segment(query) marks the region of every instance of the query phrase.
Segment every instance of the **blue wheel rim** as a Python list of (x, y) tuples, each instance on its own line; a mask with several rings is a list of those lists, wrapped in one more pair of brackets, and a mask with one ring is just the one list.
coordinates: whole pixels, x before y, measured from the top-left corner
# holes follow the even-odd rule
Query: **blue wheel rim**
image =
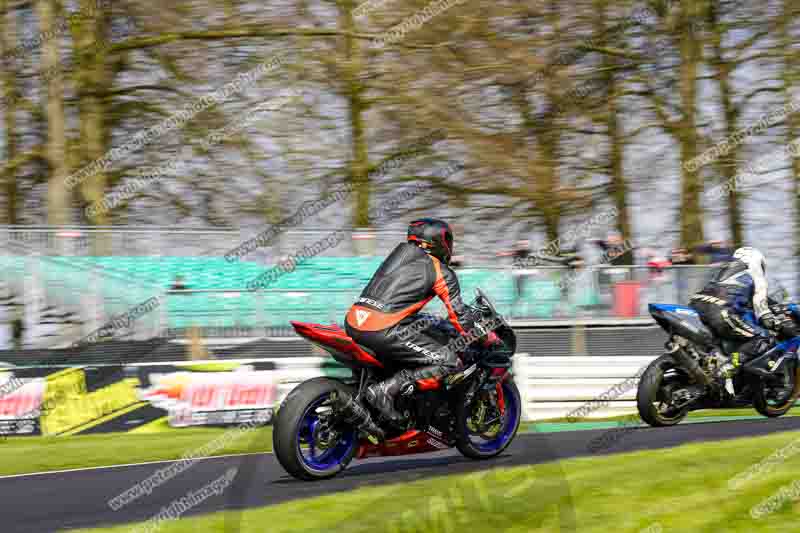
[(516, 395), (513, 394), (511, 385), (507, 382), (503, 382), (502, 386), (504, 395), (505, 407), (505, 413), (503, 416), (503, 426), (493, 439), (485, 439), (470, 432), (468, 425), (469, 419), (465, 416), (464, 423), (464, 430), (473, 447), (484, 453), (489, 453), (496, 452), (506, 446), (514, 434), (520, 415), (520, 407)]
[[(335, 444), (326, 449), (318, 449), (314, 436), (315, 429), (319, 423), (319, 416), (316, 412), (317, 408), (330, 398), (328, 393), (319, 397), (307, 407), (301, 419), (296, 438), (298, 456), (308, 468), (316, 471), (323, 472), (339, 467), (344, 460), (351, 454), (356, 442), (356, 429), (342, 433)], [(304, 449), (303, 445), (308, 445)]]

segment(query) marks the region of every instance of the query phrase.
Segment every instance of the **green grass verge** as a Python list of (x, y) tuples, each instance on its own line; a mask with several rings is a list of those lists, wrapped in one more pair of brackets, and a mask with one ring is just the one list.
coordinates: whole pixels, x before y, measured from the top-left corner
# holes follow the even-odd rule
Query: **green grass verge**
[[(192, 453), (225, 433), (225, 428), (162, 428), (153, 433), (115, 433), (62, 437), (39, 437), (9, 438), (0, 442), (0, 475), (8, 475), (76, 468), (104, 466), (142, 462), (179, 459), (186, 453)], [(218, 455), (272, 451), (272, 427), (268, 426), (241, 435), (213, 453)]]
[[(485, 474), (434, 478), (400, 485), (364, 489), (240, 512), (226, 512), (161, 523), (160, 533), (228, 532), (251, 533), (267, 531), (274, 533), (332, 531), (339, 533), (392, 533), (468, 531), (472, 533), (552, 532), (605, 533), (609, 531), (637, 533), (650, 531), (716, 533), (721, 531), (737, 533), (797, 531), (797, 506), (787, 502), (774, 513), (757, 520), (750, 517), (750, 509), (794, 481), (800, 464), (800, 456), (795, 456), (750, 480), (735, 492), (729, 489), (728, 481), (778, 449), (800, 438), (800, 431), (760, 437), (688, 445), (656, 452), (648, 451), (600, 457), (583, 458), (536, 466), (494, 470)], [(562, 528), (556, 504), (567, 506), (571, 500), (576, 529)], [(81, 531), (119, 533), (132, 530), (130, 525)]]
[[(709, 409), (700, 410), (691, 412), (687, 415), (687, 419), (695, 419), (736, 416), (765, 418), (752, 407), (747, 407), (743, 408)], [(591, 417), (581, 418), (579, 422), (596, 422), (619, 421), (625, 421), (629, 420), (631, 415), (620, 415), (612, 417), (601, 417), (597, 418)], [(555, 422), (557, 423), (570, 422), (565, 416), (559, 418), (545, 419), (539, 420), (536, 422)], [(783, 416), (785, 417), (792, 416), (800, 416), (800, 412), (797, 412), (793, 409)]]

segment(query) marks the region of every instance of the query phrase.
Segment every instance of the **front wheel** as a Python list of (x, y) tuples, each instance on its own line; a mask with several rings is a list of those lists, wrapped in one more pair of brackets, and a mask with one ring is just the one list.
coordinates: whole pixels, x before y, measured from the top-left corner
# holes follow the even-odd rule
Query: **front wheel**
[(766, 417), (778, 417), (783, 415), (791, 409), (800, 394), (800, 376), (798, 376), (797, 361), (793, 360), (788, 362), (780, 377), (779, 381), (770, 383), (763, 380), (757, 380), (754, 384), (753, 405), (757, 412)]
[(278, 411), (274, 422), (273, 441), (274, 451), (279, 462), (290, 475), (302, 480), (318, 480), (331, 478), (346, 468), (354, 456), (357, 446), (357, 429), (352, 427), (341, 427), (334, 424), (332, 419), (331, 396), (332, 392), (352, 394), (351, 388), (333, 379), (321, 377), (304, 382), (291, 391)]
[(519, 428), (523, 406), (518, 388), (512, 379), (506, 379), (497, 386), (481, 391), (469, 405), (464, 405), (463, 394), (457, 399), (456, 414), (457, 433), (456, 446), (464, 456), (474, 459), (489, 459), (502, 453), (512, 442)]
[(672, 404), (672, 393), (676, 390), (686, 387), (689, 383), (688, 376), (677, 364), (673, 357), (668, 354), (664, 354), (653, 361), (641, 376), (637, 392), (637, 408), (641, 419), (651, 426), (656, 427), (672, 426), (683, 420), (688, 413), (688, 409), (675, 408)]

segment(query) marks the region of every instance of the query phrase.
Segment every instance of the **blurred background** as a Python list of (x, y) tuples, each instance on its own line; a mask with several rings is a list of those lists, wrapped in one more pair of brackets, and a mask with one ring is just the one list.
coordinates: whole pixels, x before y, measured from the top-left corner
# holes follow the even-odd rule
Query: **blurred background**
[[(684, 531), (796, 530), (796, 513), (748, 525), (747, 507), (774, 495), (797, 494), (796, 470), (766, 459), (766, 474), (744, 492), (726, 493), (732, 479), (797, 434), (788, 433), (750, 442), (737, 437), (798, 428), (791, 418), (756, 423), (754, 410), (709, 410), (709, 422), (665, 432), (637, 429), (636, 384), (643, 368), (662, 352), (666, 335), (647, 313), (650, 302), (683, 304), (740, 245), (756, 246), (766, 255), (772, 292), (782, 286), (792, 298), (800, 291), (800, 1), (792, 0), (0, 0), (0, 443), (0, 476), (59, 470), (50, 477), (14, 478), (3, 493), (5, 530), (37, 532), (143, 519), (160, 513), (211, 472), (211, 461), (122, 513), (110, 513), (107, 500), (147, 478), (146, 466), (71, 474), (63, 469), (149, 462), (221, 453), (248, 456), (272, 449), (270, 433), (210, 452), (206, 446), (225, 424), (270, 423), (283, 398), (300, 383), (319, 376), (347, 377), (350, 371), (294, 333), (290, 320), (343, 325), (345, 313), (415, 217), (447, 219), (455, 231), (455, 266), (466, 302), (480, 286), (509, 320), (518, 338), (513, 370), (528, 433), (501, 463), (482, 462), (500, 475), (444, 511), (479, 533), (511, 519), (517, 531), (555, 531), (553, 509), (590, 531)], [(310, 530), (343, 530), (347, 510), (367, 530), (403, 523), (403, 531), (437, 531), (417, 518), (458, 485), (450, 478), (349, 500), (344, 489), (468, 471), (461, 459), (443, 457), (364, 468), (334, 484), (295, 489), (271, 455), (242, 464), (247, 495), (198, 510), (238, 509), (334, 490), (341, 501), (278, 509), (235, 525)], [(689, 444), (681, 450), (569, 463), (549, 462), (573, 456)], [(497, 468), (548, 460), (528, 481)], [(168, 531), (221, 531), (222, 517), (213, 524), (188, 521)], [(570, 425), (589, 405), (592, 424)], [(698, 443), (736, 437), (735, 443)], [(443, 311), (434, 301), (424, 311)]]
[[(0, 0), (1, 95), (0, 176), (2, 345), (11, 351), (61, 348), (103, 340), (182, 339), (195, 333), (204, 338), (292, 338), (289, 320), (339, 322), (387, 252), (404, 239), (407, 222), (421, 214), (448, 219), (456, 230), (456, 263), (465, 294), (481, 285), (515, 323), (536, 328), (575, 323), (648, 324), (647, 302), (682, 302), (739, 245), (758, 245), (767, 256), (770, 276), (795, 293), (800, 212), (800, 162), (793, 148), (799, 126), (797, 3), (790, 0), (546, 1), (279, 0), (195, 0), (170, 3), (141, 0)], [(291, 269), (253, 291), (253, 280), (294, 258)], [(532, 257), (545, 250), (563, 261), (539, 264)]]

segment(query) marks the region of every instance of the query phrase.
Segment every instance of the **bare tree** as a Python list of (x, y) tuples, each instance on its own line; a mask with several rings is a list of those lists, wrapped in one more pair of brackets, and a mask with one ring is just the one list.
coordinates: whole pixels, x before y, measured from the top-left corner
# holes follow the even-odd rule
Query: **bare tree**
[[(66, 144), (64, 97), (59, 40), (58, 38), (43, 39), (41, 69), (46, 88), (47, 149), (46, 151), (50, 172), (48, 180), (48, 196), (47, 207), (48, 225), (61, 226), (70, 223), (70, 202), (65, 180), (69, 172)], [(58, 8), (56, 0), (37, 0), (36, 5), (41, 35), (56, 35), (56, 19)]]

